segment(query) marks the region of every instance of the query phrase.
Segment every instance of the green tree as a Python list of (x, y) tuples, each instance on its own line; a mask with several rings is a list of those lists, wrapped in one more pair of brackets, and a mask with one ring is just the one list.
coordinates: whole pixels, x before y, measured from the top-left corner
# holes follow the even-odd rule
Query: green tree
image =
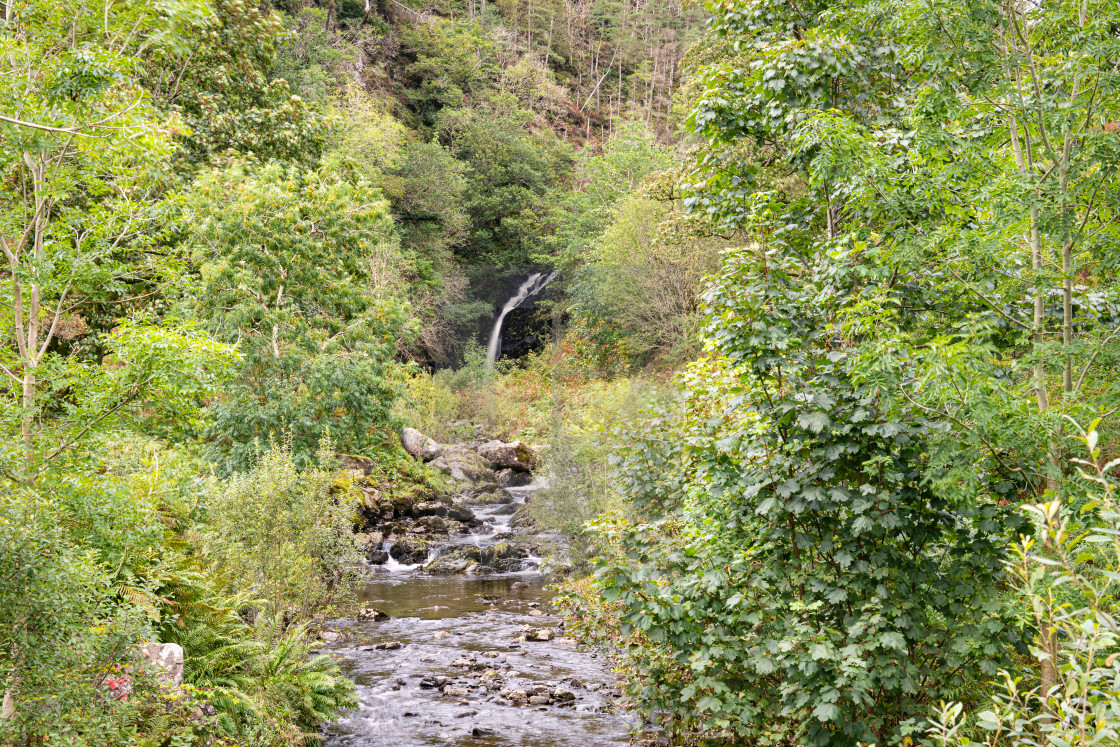
[[(1021, 530), (1013, 506), (1034, 491), (1079, 489), (1062, 457), (1059, 409), (1082, 413), (1113, 407), (1114, 391), (1095, 368), (1115, 355), (1111, 252), (1115, 222), (1107, 196), (1116, 188), (1114, 114), (1116, 39), (1104, 8), (1080, 2), (1045, 7), (998, 3), (809, 5), (763, 2), (714, 6), (715, 38), (702, 48), (692, 125), (707, 141), (687, 186), (691, 209), (749, 237), (753, 246), (728, 255), (704, 339), (727, 364), (704, 367), (688, 380), (691, 398), (678, 427), (650, 435), (621, 464), (619, 489), (658, 525), (621, 528), (614, 538), (623, 550), (609, 577), (628, 621), (641, 635), (638, 700), (672, 713), (706, 736), (814, 743), (899, 742), (915, 731), (936, 698), (963, 694), (1025, 641), (1035, 637), (1044, 691), (1054, 682), (1054, 635), (1044, 617), (1017, 636), (999, 599), (1007, 539)], [(684, 471), (651, 479), (650, 469), (685, 459)]]
[(179, 132), (179, 166), (188, 172), (229, 151), (252, 155), (261, 160), (277, 159), (312, 163), (321, 155), (327, 143), (331, 122), (314, 106), (291, 92), (286, 79), (272, 76), (284, 30), (282, 19), (274, 12), (263, 10), (248, 0), (216, 0), (212, 12), (183, 27), (179, 45), (171, 49), (150, 51), (140, 68), (157, 107), (178, 114), (187, 128)]
[[(77, 312), (92, 301), (128, 295), (130, 281), (152, 274), (158, 252), (152, 252), (157, 215), (146, 195), (157, 181), (157, 167), (167, 156), (173, 123), (159, 117), (135, 75), (144, 52), (178, 49), (178, 27), (196, 20), (202, 10), (191, 3), (67, 12), (47, 3), (7, 4), (0, 56), (11, 71), (0, 84), (0, 133), (9, 188), (0, 192), (0, 245), (8, 269), (0, 291), (9, 332), (0, 351), (6, 392), (0, 417), (20, 434), (19, 458), (15, 442), (0, 452), (3, 469), (28, 478), (96, 428), (103, 429), (158, 390), (178, 399), (204, 394), (217, 380), (229, 352), (184, 325), (126, 325), (103, 338), (102, 351), (115, 365), (102, 368), (58, 346), (62, 332), (82, 323)], [(69, 48), (53, 43), (63, 37), (73, 40)], [(214, 374), (198, 374), (209, 365)]]
[[(993, 499), (957, 505), (928, 488), (928, 434), (942, 428), (919, 411), (902, 412), (883, 406), (887, 386), (906, 387), (909, 381), (863, 383), (851, 358), (858, 344), (843, 337), (840, 320), (888, 271), (869, 268), (856, 255), (744, 251), (738, 253), (708, 297), (712, 312), (706, 342), (726, 363), (697, 366), (678, 426), (642, 440), (620, 461), (619, 488), (653, 524), (625, 528), (613, 537), (626, 551), (608, 566), (607, 595), (622, 602), (625, 624), (643, 636), (635, 696), (651, 709), (663, 709), (710, 737), (818, 744), (897, 743), (920, 726), (933, 702), (962, 694), (977, 678), (1007, 663), (1016, 635), (999, 603), (1002, 544), (1022, 526), (1014, 511)], [(653, 461), (670, 470), (667, 476), (650, 475)]]
[(495, 56), (494, 42), (475, 24), (437, 24), (409, 26), (401, 32), (401, 54), (406, 62), (406, 89), (403, 96), (423, 127), (438, 128), (438, 118), (441, 111), (461, 108), (468, 102), (468, 98), (482, 93), (491, 87), (498, 77), (498, 61)]
[(402, 149), (399, 162), (386, 186), (395, 211), (400, 217), (403, 243), (431, 262), (440, 261), (451, 249), (462, 247), (470, 231), (470, 219), (461, 206), (467, 186), (468, 165), (454, 158), (448, 150), (437, 143), (410, 143)]
[(381, 193), (359, 178), (350, 178), (341, 164), (327, 164), (315, 171), (276, 164), (257, 167), (236, 166), (202, 175), (183, 202), (182, 223), (190, 259), (199, 276), (188, 302), (219, 338), (238, 344), (244, 358), (237, 381), (212, 407), (211, 444), (223, 470), (245, 469), (268, 438), (290, 433), (300, 466), (311, 459), (326, 433), (344, 452), (359, 452), (384, 438), (395, 390), (392, 358), (398, 336), (405, 333), (405, 310), (398, 298), (379, 294), (372, 270), (375, 255), (406, 263), (395, 251), (395, 234)]
[(669, 152), (655, 143), (652, 134), (642, 121), (631, 119), (620, 125), (600, 154), (585, 148), (575, 163), (577, 180), (572, 191), (566, 193), (559, 209), (562, 213), (559, 228), (553, 240), (551, 260), (563, 270), (570, 271), (588, 259), (593, 245), (612, 220), (622, 199), (638, 190), (648, 176), (656, 172), (668, 170), (673, 165)]
[(643, 362), (656, 353), (673, 353), (679, 360), (692, 358), (698, 351), (697, 340), (700, 322), (700, 300), (705, 278), (719, 269), (719, 250), (723, 242), (717, 239), (662, 232), (662, 225), (672, 223), (684, 211), (679, 203), (665, 202), (642, 196), (630, 196), (618, 206), (615, 219), (599, 238), (593, 251), (593, 264), (589, 269), (594, 298), (594, 311), (612, 322), (620, 334), (616, 343), (633, 361)]
[(454, 156), (470, 165), (464, 197), (464, 208), (471, 219), (469, 240), (459, 253), (466, 261), (477, 263), (525, 264), (540, 241), (539, 236), (554, 231), (546, 198), (557, 188), (564, 168), (571, 160), (570, 149), (549, 132), (532, 135), (525, 129), (531, 117), (518, 107), (510, 95), (500, 95), (481, 108), (447, 111), (440, 119), (439, 138)]

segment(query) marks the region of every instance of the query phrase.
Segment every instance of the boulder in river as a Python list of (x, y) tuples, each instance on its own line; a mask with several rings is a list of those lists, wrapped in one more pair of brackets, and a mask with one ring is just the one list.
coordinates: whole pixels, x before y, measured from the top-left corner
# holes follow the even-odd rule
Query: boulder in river
[(507, 542), (501, 542), (487, 547), (477, 549), (478, 554), (476, 559), (481, 563), (487, 565), (493, 565), (499, 560), (515, 558), (519, 558), (519, 551)]
[(448, 513), (448, 506), (443, 502), (436, 500), (418, 502), (412, 506), (411, 511), (412, 516), (416, 518), (427, 516), (436, 516), (445, 517)]
[(500, 691), (500, 695), (513, 703), (518, 704), (527, 702), (529, 696), (523, 689), (507, 688)]
[(358, 611), (356, 617), (358, 621), (368, 622), (373, 621), (382, 621), (390, 619), (389, 615), (380, 609), (369, 607), (364, 607)]
[(453, 444), (445, 447), (442, 455), (431, 462), (431, 466), (436, 468), (458, 481), (462, 482), (475, 483), (487, 481), (493, 481), (494, 473), (488, 462), (477, 453), (468, 444)]
[(526, 640), (544, 642), (550, 641), (556, 636), (552, 628), (541, 628), (532, 631), (526, 635)]
[(536, 454), (529, 446), (520, 441), (515, 441), (507, 443), (497, 440), (492, 440), (478, 446), (478, 454), (496, 467), (507, 468), (524, 472), (530, 471), (539, 464)]
[(412, 531), (419, 532), (441, 534), (445, 534), (449, 532), (449, 526), (447, 521), (439, 516), (432, 515), (423, 517), (416, 522), (412, 528)]
[(515, 529), (529, 529), (535, 527), (535, 521), (530, 512), (529, 505), (526, 504), (519, 507), (512, 516), (510, 522), (510, 526)]
[(427, 544), (423, 539), (407, 537), (398, 540), (390, 547), (389, 552), (390, 556), (397, 561), (403, 564), (414, 564), (426, 561), (428, 548)]
[(491, 483), (474, 492), (469, 495), (469, 500), (482, 504), (508, 504), (514, 501), (513, 495), (508, 491), (495, 483)]
[(440, 457), (444, 451), (444, 447), (414, 428), (405, 428), (402, 432), (400, 439), (402, 447), (410, 454), (428, 462)]
[(465, 557), (461, 551), (455, 551), (436, 558), (427, 564), (424, 568), (426, 572), (434, 574), (450, 574), (463, 572), (474, 562), (472, 559)]
[(532, 480), (532, 476), (528, 473), (515, 471), (511, 468), (504, 468), (495, 472), (495, 482), (502, 487), (522, 487), (531, 484)]
[(456, 521), (468, 523), (473, 523), (477, 521), (472, 511), (465, 506), (455, 504), (447, 508), (446, 514), (447, 518)]

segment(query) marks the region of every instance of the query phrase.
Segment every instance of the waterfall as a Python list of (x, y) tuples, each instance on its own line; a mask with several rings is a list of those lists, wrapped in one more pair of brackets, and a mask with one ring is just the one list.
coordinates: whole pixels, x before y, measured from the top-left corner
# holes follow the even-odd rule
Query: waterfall
[(545, 288), (556, 274), (554, 272), (544, 277), (542, 273), (535, 273), (528, 278), (519, 288), (516, 295), (507, 301), (493, 327), (490, 335), (487, 353), (487, 367), (492, 369), (497, 356), (501, 338), (501, 330), (503, 322), (508, 313), (518, 307), (528, 298), (536, 295)]

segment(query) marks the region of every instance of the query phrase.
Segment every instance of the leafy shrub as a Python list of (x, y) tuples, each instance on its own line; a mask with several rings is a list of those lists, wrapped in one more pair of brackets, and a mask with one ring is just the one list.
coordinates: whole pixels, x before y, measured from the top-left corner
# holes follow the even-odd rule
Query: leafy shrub
[(1098, 432), (1100, 418), (1089, 425), (1087, 432), (1078, 428), (1089, 459), (1079, 460), (1081, 477), (1091, 485), (1083, 501), (1076, 498), (1067, 503), (1057, 500), (1022, 507), (1036, 518), (1038, 533), (1021, 537), (1008, 564), (1019, 600), (1028, 614), (1030, 627), (1041, 633), (1030, 653), (1042, 674), (1005, 669), (982, 710), (964, 719), (962, 702), (943, 703), (930, 733), (933, 742), (944, 747), (973, 744), (996, 745), (1085, 745), (1114, 743), (1120, 736), (1120, 630), (1117, 626), (1117, 581), (1120, 577), (1120, 507), (1117, 482), (1113, 474), (1120, 460), (1103, 461)]
[(567, 387), (552, 414), (552, 427), (545, 456), (545, 472), (548, 478), (547, 486), (535, 494), (529, 505), (533, 517), (542, 527), (560, 531), (574, 540), (573, 549), (576, 561), (582, 563), (594, 550), (594, 535), (588, 532), (587, 524), (609, 509), (614, 499), (610, 483), (615, 469), (611, 464), (611, 454), (630, 437), (633, 423), (657, 403), (662, 391), (656, 382), (640, 379), (619, 378), (612, 381), (590, 381), (579, 387)]
[(920, 412), (891, 410), (879, 387), (860, 383), (848, 362), (853, 343), (838, 335), (834, 316), (859, 299), (877, 270), (842, 252), (804, 256), (777, 248), (765, 254), (746, 249), (731, 257), (720, 284), (710, 291), (707, 342), (725, 357), (695, 365), (680, 404), (647, 424), (620, 454), (616, 487), (633, 507), (633, 517), (605, 525), (606, 543), (615, 549), (601, 567), (608, 598), (622, 603), (622, 633), (639, 633), (641, 644), (626, 653), (638, 673), (631, 690), (640, 711), (663, 714), (667, 728), (716, 740), (842, 745), (895, 743), (922, 729), (931, 703), (961, 696), (976, 679), (1007, 664), (1019, 641), (1008, 611), (1000, 606), (1003, 542), (1022, 525), (1012, 508), (980, 494), (971, 505), (957, 505), (931, 490), (926, 479), (928, 433), (939, 426)]
[[(273, 444), (269, 450), (262, 453), (251, 470), (230, 476), (216, 487), (208, 502), (209, 523), (203, 530), (203, 542), (208, 555), (223, 568), (233, 589), (266, 601), (271, 609), (287, 613), (296, 620), (337, 599), (347, 588), (359, 560), (351, 529), (356, 507), (354, 495), (338, 484), (336, 474), (320, 466), (300, 472), (290, 443)], [(324, 443), (319, 454), (320, 463), (330, 464), (330, 443)]]
[[(13, 745), (18, 735), (64, 744), (99, 744), (100, 738), (123, 739), (135, 714), (112, 698), (104, 683), (116, 663), (128, 656), (134, 643), (150, 628), (146, 615), (134, 605), (117, 605), (109, 571), (97, 561), (97, 546), (92, 554), (73, 540), (64, 527), (76, 518), (48, 494), (19, 489), (0, 492), (0, 686), (3, 690), (3, 717), (0, 721), (0, 742)], [(119, 526), (129, 527), (131, 517), (122, 515)]]
[(437, 441), (445, 443), (474, 435), (449, 425), (459, 419), (461, 402), (458, 393), (448, 385), (446, 376), (434, 375), (421, 372), (409, 377), (406, 381), (404, 395), (398, 403), (397, 412), (401, 419)]

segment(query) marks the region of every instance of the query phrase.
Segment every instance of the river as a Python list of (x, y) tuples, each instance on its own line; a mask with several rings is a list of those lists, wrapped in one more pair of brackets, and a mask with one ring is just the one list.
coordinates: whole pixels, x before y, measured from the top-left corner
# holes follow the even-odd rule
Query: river
[[(391, 561), (388, 567), (371, 568), (372, 578), (360, 588), (359, 600), (390, 615), (388, 620), (360, 622), (352, 618), (332, 621), (330, 628), (347, 634), (346, 641), (331, 649), (343, 657), (343, 669), (357, 684), (360, 708), (328, 727), (328, 747), (410, 747), (414, 745), (500, 745), (504, 747), (577, 747), (629, 745), (634, 720), (614, 703), (618, 693), (607, 656), (577, 648), (572, 640), (563, 636), (563, 622), (550, 608), (551, 595), (539, 570), (539, 558), (523, 558), (520, 569), (505, 573), (429, 575), (416, 566), (403, 566)], [(511, 536), (508, 508), (464, 502), (484, 524), (474, 532), (453, 541), (487, 547)], [(535, 488), (509, 488), (515, 503), (525, 503)]]

